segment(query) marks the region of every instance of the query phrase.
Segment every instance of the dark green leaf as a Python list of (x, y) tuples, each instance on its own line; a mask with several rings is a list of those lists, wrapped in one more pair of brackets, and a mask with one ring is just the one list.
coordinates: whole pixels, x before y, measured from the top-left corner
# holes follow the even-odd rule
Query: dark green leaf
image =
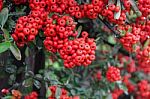
[(41, 84), (38, 80), (34, 80), (34, 84), (37, 89), (40, 89), (41, 88)]
[(23, 73), (22, 72), (26, 69), (24, 67), (19, 67), (17, 70), (17, 74)]
[(29, 57), (29, 50), (28, 46), (25, 50), (25, 56), (28, 57)]
[(42, 79), (42, 75), (41, 74), (37, 74), (34, 76), (38, 79)]
[(14, 65), (8, 65), (7, 64), (6, 69), (5, 71), (9, 73), (15, 73), (17, 69), (18, 68)]
[(5, 24), (8, 18), (8, 14), (9, 12), (8, 8), (3, 8), (1, 12), (0, 13), (0, 24), (2, 29)]
[(10, 75), (8, 83), (11, 85), (15, 82), (16, 78), (17, 77), (13, 74), (11, 75)]
[(8, 30), (7, 31), (11, 32), (13, 28), (13, 26), (14, 28), (16, 24), (15, 21), (11, 18), (13, 17), (9, 17), (6, 23), (4, 28)]
[(24, 80), (22, 84), (24, 87), (29, 87), (33, 85), (33, 79), (31, 78)]
[(9, 49), (9, 48), (11, 45), (11, 43), (9, 42), (3, 42), (1, 43), (0, 44), (0, 53), (2, 53)]

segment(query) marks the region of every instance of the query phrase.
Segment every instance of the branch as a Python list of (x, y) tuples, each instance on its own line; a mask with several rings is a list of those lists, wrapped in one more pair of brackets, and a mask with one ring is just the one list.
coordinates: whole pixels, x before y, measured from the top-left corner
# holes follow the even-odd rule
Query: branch
[[(130, 56), (130, 55), (127, 51), (123, 49), (119, 49), (119, 52), (123, 54), (123, 55)], [(103, 42), (107, 44), (112, 47), (114, 47), (114, 45), (103, 39)]]
[(104, 25), (108, 27), (108, 29), (110, 29), (117, 38), (121, 38), (120, 34), (118, 34), (120, 33), (115, 31), (117, 30), (114, 30), (112, 26), (111, 27), (110, 23), (108, 23), (105, 19), (101, 19), (100, 15), (98, 18)]

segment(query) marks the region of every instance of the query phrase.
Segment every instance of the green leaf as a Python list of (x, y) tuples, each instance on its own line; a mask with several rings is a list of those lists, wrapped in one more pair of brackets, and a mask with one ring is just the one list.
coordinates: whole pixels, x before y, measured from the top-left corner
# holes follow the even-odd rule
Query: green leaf
[(75, 95), (75, 90), (72, 89), (71, 92), (72, 95)]
[(81, 4), (83, 2), (81, 0), (77, 0), (78, 4)]
[(55, 95), (56, 99), (60, 99), (61, 92), (61, 88), (57, 87)]
[(24, 80), (22, 84), (24, 87), (29, 87), (33, 85), (33, 79), (31, 78)]
[(29, 57), (29, 50), (28, 46), (25, 50), (25, 56), (28, 57)]
[(48, 88), (46, 92), (46, 98), (50, 97), (52, 93), (50, 89)]
[(10, 47), (10, 49), (12, 53), (15, 57), (17, 60), (21, 60), (21, 52), (20, 51), (16, 45), (17, 44), (12, 43)]
[(77, 37), (79, 37), (81, 33), (82, 29), (82, 26), (79, 26), (77, 30), (78, 34)]
[(15, 82), (16, 78), (15, 74), (11, 74), (9, 78), (8, 83), (11, 85)]
[(128, 90), (126, 86), (121, 82), (123, 81), (117, 81), (116, 83), (119, 88), (123, 90), (126, 94), (128, 94)]
[(54, 68), (58, 70), (62, 70), (61, 69), (59, 62), (54, 62), (53, 65)]
[(34, 84), (37, 89), (40, 89), (41, 88), (41, 84), (38, 80), (34, 80)]
[(150, 39), (147, 39), (144, 44), (144, 48), (146, 48), (150, 43)]
[(120, 0), (117, 0), (117, 5), (118, 7), (119, 5), (120, 9), (117, 13), (114, 13), (114, 19), (119, 19), (119, 18), (121, 14), (121, 6)]
[(8, 19), (6, 23), (5, 22), (5, 27), (3, 27), (7, 29), (7, 31), (11, 32), (13, 28), (14, 28), (16, 24), (14, 20), (13, 21), (12, 17), (8, 17)]
[(136, 4), (135, 0), (129, 0), (130, 4), (131, 2), (132, 7), (135, 12), (138, 18), (139, 17), (142, 15), (142, 14), (138, 8)]
[(3, 42), (1, 43), (0, 44), (0, 53), (2, 53), (9, 49), (9, 48), (11, 45), (11, 43), (9, 42)]
[(114, 37), (113, 36), (109, 36), (108, 38), (108, 42), (114, 45), (115, 43), (116, 45), (116, 41)]
[(0, 13), (0, 24), (2, 29), (5, 24), (8, 18), (8, 14), (9, 12), (8, 8), (3, 8), (1, 12)]
[(15, 73), (17, 69), (18, 68), (14, 65), (7, 65), (5, 71), (9, 73)]
[(36, 73), (35, 78), (39, 79), (43, 79), (42, 75), (41, 74), (37, 74)]
[(123, 90), (125, 94), (128, 94), (128, 90), (127, 87), (123, 84), (119, 84), (119, 88)]

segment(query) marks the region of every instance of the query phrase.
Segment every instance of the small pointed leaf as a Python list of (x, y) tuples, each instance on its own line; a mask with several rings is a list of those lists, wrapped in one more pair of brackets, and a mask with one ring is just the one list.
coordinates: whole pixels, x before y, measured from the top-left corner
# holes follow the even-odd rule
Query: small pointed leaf
[(46, 94), (46, 98), (50, 97), (52, 93), (50, 89), (48, 87)]
[(116, 14), (115, 12), (114, 17), (115, 19), (119, 19), (119, 18), (121, 14), (121, 3), (120, 0), (117, 0), (117, 6), (120, 7), (120, 9)]
[(15, 57), (17, 60), (21, 60), (21, 52), (20, 51), (16, 45), (17, 44), (12, 43), (10, 47), (10, 49), (12, 53)]
[(133, 9), (138, 17), (140, 17), (142, 14), (140, 10), (138, 8), (136, 4), (135, 0), (129, 0), (129, 1), (131, 4)]
[(82, 26), (79, 26), (77, 30), (78, 34), (77, 37), (79, 37), (81, 33), (82, 29)]
[(0, 24), (2, 29), (5, 24), (8, 18), (8, 14), (9, 12), (8, 8), (3, 8), (1, 12), (0, 13)]
[(55, 95), (56, 99), (60, 99), (61, 92), (61, 88), (57, 87)]

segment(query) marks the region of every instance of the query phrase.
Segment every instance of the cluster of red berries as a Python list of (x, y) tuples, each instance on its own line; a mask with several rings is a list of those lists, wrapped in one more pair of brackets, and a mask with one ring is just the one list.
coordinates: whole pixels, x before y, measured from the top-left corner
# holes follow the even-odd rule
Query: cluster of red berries
[[(51, 52), (59, 52), (61, 57), (64, 61), (64, 66), (67, 68), (73, 68), (74, 66), (78, 66), (82, 65), (86, 66), (90, 64), (95, 58), (95, 53), (96, 45), (93, 39), (88, 38), (88, 33), (86, 32), (82, 32), (82, 38), (76, 38), (77, 34), (78, 34), (77, 31), (75, 31), (76, 24), (75, 24), (73, 19), (71, 17), (67, 16), (59, 16), (54, 14), (52, 17), (53, 18), (47, 18), (46, 22), (45, 23), (45, 27), (42, 29), (44, 30), (44, 34), (46, 37), (46, 39), (44, 41), (44, 45), (47, 50)], [(70, 40), (71, 36), (73, 40)]]
[[(18, 46), (24, 46), (27, 42), (32, 41), (34, 40), (36, 35), (37, 35), (38, 29), (43, 26), (42, 23), (38, 23), (40, 21), (44, 21), (46, 20), (42, 18), (48, 16), (48, 13), (55, 12), (61, 14), (62, 14), (65, 12), (69, 14), (78, 18), (88, 17), (89, 18), (95, 18), (101, 13), (106, 17), (111, 17), (107, 19), (113, 19), (113, 12), (118, 12), (120, 8), (117, 6), (113, 5), (109, 5), (108, 9), (103, 10), (102, 8), (106, 5), (108, 1), (100, 0), (92, 0), (91, 4), (88, 4), (80, 5), (74, 0), (29, 0), (29, 5), (31, 9), (31, 13), (32, 11), (33, 13), (25, 17), (28, 17), (24, 20), (29, 19), (29, 21), (19, 23), (21, 22), (19, 21), (25, 18), (19, 18), (19, 19), (17, 23), (15, 33), (12, 35)], [(33, 27), (30, 25), (41, 25), (36, 27), (38, 27), (37, 29), (35, 28), (31, 30), (31, 29), (27, 29), (24, 31), (26, 32), (25, 34), (23, 30), (20, 29), (24, 28)], [(125, 14), (121, 14), (120, 18), (117, 20), (120, 20), (115, 22), (120, 22), (125, 19)], [(25, 2), (26, 0), (19, 1), (21, 2), (16, 1), (18, 4), (22, 2)], [(34, 34), (30, 33), (31, 31), (35, 32)], [(32, 20), (31, 18), (27, 18), (30, 17), (32, 17)], [(38, 22), (34, 22), (34, 21), (38, 21)], [(113, 22), (115, 21), (113, 20), (112, 20)], [(28, 25), (30, 26), (25, 26)], [(65, 28), (60, 28), (63, 29)], [(29, 34), (28, 31), (28, 30), (29, 30)], [(33, 12), (37, 12), (35, 13)], [(19, 31), (18, 29), (19, 27)], [(36, 20), (37, 19), (39, 20)], [(64, 20), (63, 21), (64, 23)]]
[(124, 91), (120, 89), (116, 89), (111, 92), (112, 96), (112, 99), (118, 99), (120, 95), (121, 95), (125, 92)]
[(38, 95), (36, 91), (35, 93), (34, 91), (32, 92), (28, 95), (25, 96), (24, 99), (38, 99)]
[(65, 43), (62, 49), (59, 50), (60, 55), (61, 57), (64, 61), (64, 66), (67, 68), (73, 68), (75, 66), (79, 66), (83, 65), (84, 66), (88, 66), (95, 58), (96, 42), (95, 44), (94, 39), (88, 38), (88, 33), (84, 31), (82, 33), (82, 37), (80, 38), (76, 38), (78, 39), (71, 40)]
[[(129, 25), (125, 26), (119, 26), (118, 29), (123, 31), (127, 33), (120, 39), (120, 41), (125, 49), (130, 52), (137, 52), (135, 51), (139, 50), (139, 46), (136, 46), (136, 44), (140, 43), (142, 46), (148, 38), (149, 40), (150, 34), (150, 21), (146, 21), (145, 23), (145, 20), (139, 19), (136, 20), (138, 21), (134, 24)], [(143, 23), (144, 21), (144, 25), (140, 23)], [(128, 33), (129, 29), (131, 29), (130, 32), (129, 31)]]
[[(136, 34), (130, 33), (127, 32), (120, 40), (120, 41), (125, 49), (130, 52), (136, 51), (137, 50), (136, 46), (133, 46), (138, 43), (140, 39), (140, 36)], [(135, 48), (134, 49), (134, 47), (135, 47)]]
[(52, 18), (47, 18), (46, 22), (45, 23), (45, 27), (43, 28), (44, 32), (44, 34), (46, 37), (46, 39), (44, 41), (45, 48), (49, 51), (54, 52), (56, 52), (64, 46), (64, 43), (68, 42), (69, 38), (72, 37), (76, 37), (78, 33), (76, 32), (78, 31), (75, 31), (76, 24), (75, 24), (73, 19), (69, 16), (65, 16), (65, 15), (63, 16), (53, 15)]
[(63, 14), (65, 11), (68, 15), (69, 14), (72, 16), (76, 16), (77, 18), (81, 18), (82, 14), (80, 12), (80, 8), (78, 4), (75, 0), (50, 0), (50, 2), (48, 4), (48, 11), (51, 12), (55, 12), (61, 14)]
[[(28, 3), (29, 1), (29, 6), (31, 10), (44, 10), (48, 13), (46, 9), (47, 5), (47, 2), (48, 4), (49, 0), (29, 0)], [(42, 14), (42, 13), (41, 12), (41, 14)]]
[[(150, 22), (148, 19), (147, 21), (145, 17), (143, 20), (141, 16), (140, 19), (138, 17), (136, 23), (132, 25), (133, 29), (133, 31), (138, 31), (136, 30), (140, 31), (137, 33), (140, 37), (140, 42), (143, 44), (148, 38), (149, 40), (150, 34)], [(140, 24), (143, 23), (145, 24)]]
[(16, 25), (14, 32), (12, 35), (13, 38), (16, 43), (19, 47), (23, 47), (24, 45), (25, 44), (29, 42), (34, 40), (36, 35), (38, 34), (38, 31), (41, 27), (42, 29), (43, 22), (44, 24), (43, 20), (46, 19), (47, 15), (47, 13), (41, 10), (33, 10), (33, 12), (32, 10), (28, 16), (23, 16), (18, 19)]
[[(92, 19), (93, 19), (97, 18), (98, 14), (101, 14), (112, 22), (121, 24), (125, 22), (122, 21), (125, 21), (126, 17), (125, 15), (125, 11), (122, 11), (121, 14), (120, 18), (116, 20), (115, 18), (114, 20), (114, 13), (117, 13), (121, 8), (118, 6), (116, 6), (113, 4), (108, 7), (105, 8), (106, 4), (107, 6), (108, 1), (104, 0), (92, 0), (90, 4), (83, 4), (79, 5), (75, 0), (46, 0), (38, 1), (40, 0), (33, 1), (35, 0), (30, 0), (29, 3), (31, 9), (39, 9), (43, 8), (44, 9), (50, 13), (53, 12), (61, 14), (64, 14), (65, 11), (66, 14), (70, 14), (70, 15), (75, 17), (77, 18), (81, 18), (86, 17)], [(126, 5), (126, 2), (125, 3)]]
[(3, 6), (3, 0), (0, 0), (0, 12), (2, 10)]
[(115, 4), (111, 4), (109, 5), (108, 6), (108, 7), (104, 9), (103, 10), (101, 13), (103, 17), (104, 17), (109, 21), (116, 24), (124, 24), (124, 23), (126, 19), (126, 15), (124, 10), (123, 9), (119, 18), (115, 18), (114, 15), (116, 13), (120, 11), (118, 10), (122, 9), (118, 6), (113, 5)]
[[(67, 1), (61, 0), (56, 2), (56, 0), (40, 0), (42, 1), (36, 0), (30, 0), (29, 3), (31, 10), (30, 14), (27, 16), (20, 17), (17, 22), (15, 30), (12, 36), (16, 42), (17, 45), (21, 47), (25, 44), (29, 42), (34, 40), (36, 35), (38, 34), (38, 30), (41, 29), (44, 31), (44, 34), (46, 38), (44, 41), (45, 48), (49, 51), (54, 52), (59, 52), (61, 56), (64, 60), (64, 65), (69, 68), (73, 67), (76, 65), (82, 65), (86, 66), (90, 64), (95, 58), (95, 51), (96, 45), (94, 41), (94, 39), (90, 39), (86, 36), (88, 36), (88, 33), (84, 32), (81, 34), (86, 35), (82, 37), (84, 38), (75, 39), (78, 33), (75, 31), (76, 25), (74, 22), (73, 18), (69, 17), (70, 16), (62, 15), (62, 16), (54, 14), (51, 18), (48, 18), (48, 14), (47, 10), (51, 10), (49, 11), (52, 12), (53, 4), (59, 3), (55, 6), (59, 5), (60, 6), (62, 4), (61, 8), (62, 7), (69, 5), (67, 4), (71, 5), (73, 3), (74, 7), (77, 4), (75, 0)], [(75, 58), (76, 56), (76, 61), (72, 62), (70, 62), (70, 59)], [(71, 47), (73, 46), (71, 42), (76, 42), (75, 47), (76, 48)], [(66, 48), (70, 47), (73, 49), (68, 49), (72, 51), (67, 51)], [(69, 41), (69, 38), (70, 40), (72, 36), (74, 40)], [(84, 45), (81, 47), (79, 43), (81, 43)], [(58, 7), (56, 7), (59, 9), (62, 9)], [(58, 9), (58, 12), (56, 11), (58, 13), (60, 13)], [(63, 5), (66, 4), (68, 5)], [(80, 48), (82, 49), (77, 49)], [(75, 53), (74, 55), (72, 54)], [(67, 60), (66, 58), (67, 55)]]
[[(125, 29), (120, 29), (122, 30), (126, 32), (127, 32), (129, 28), (131, 28), (131, 32), (130, 33), (126, 33), (126, 35), (120, 39), (120, 40), (124, 47), (127, 51), (132, 52), (140, 49), (139, 48), (138, 45), (137, 48), (132, 48), (135, 47), (137, 46), (133, 46), (138, 43), (140, 43), (142, 45), (144, 44), (147, 39), (149, 39), (150, 35), (150, 21), (148, 20), (147, 19), (147, 18), (150, 13), (150, 1), (148, 0), (138, 0), (138, 5), (139, 9), (142, 13), (142, 16), (136, 18), (136, 23), (130, 25), (124, 26), (122, 27), (129, 27)], [(125, 4), (127, 8), (126, 9), (130, 8), (128, 9), (132, 8), (130, 7), (131, 5), (129, 1), (130, 0), (124, 0), (123, 3), (124, 1), (124, 6)], [(131, 35), (128, 35), (129, 34)]]
[(101, 13), (103, 8), (105, 5), (104, 1), (106, 0), (92, 0), (91, 4), (86, 4), (80, 7), (84, 7), (82, 8), (85, 13), (84, 15), (89, 18), (92, 19), (93, 19), (97, 18), (98, 14), (100, 14)]
[(54, 12), (59, 13), (61, 14), (65, 12), (66, 13), (77, 18), (81, 18), (86, 17), (93, 19), (93, 18), (97, 18), (98, 15), (101, 11), (103, 7), (104, 3), (104, 1), (102, 0), (92, 0), (92, 3), (90, 4), (80, 5), (74, 0), (49, 0), (48, 7), (49, 12)]
[(142, 50), (143, 51), (138, 51), (138, 52), (136, 56), (138, 60), (138, 64), (139, 70), (141, 70), (145, 72), (146, 73), (150, 73), (150, 66), (149, 68), (150, 64), (150, 46), (147, 46), (147, 47)]
[[(68, 96), (68, 91), (63, 88), (61, 88), (61, 93), (59, 99), (81, 99), (77, 96), (73, 96), (75, 97)], [(49, 89), (51, 92), (52, 93), (51, 96), (50, 95), (48, 99), (57, 99), (55, 96), (56, 91), (57, 87), (58, 86), (50, 86)]]
[(24, 4), (28, 1), (26, 0), (13, 0), (16, 5), (23, 4)]
[(116, 67), (112, 66), (109, 66), (107, 72), (106, 73), (106, 77), (108, 81), (113, 82), (121, 80), (120, 70)]
[(142, 12), (142, 16), (145, 17), (147, 17), (150, 13), (150, 0), (138, 0), (138, 7), (141, 12)]
[(150, 97), (150, 83), (146, 80), (142, 80), (138, 83), (138, 87), (137, 98), (135, 99), (149, 99)]
[(47, 8), (49, 12), (55, 12), (61, 14), (65, 13), (64, 12), (71, 15), (72, 16), (76, 17), (77, 18), (82, 18), (86, 17), (92, 19), (94, 19), (98, 17), (98, 14), (102, 14), (102, 16), (103, 16), (110, 21), (119, 24), (117, 23), (121, 24), (124, 23), (124, 22), (126, 19), (125, 11), (122, 11), (121, 14), (120, 18), (116, 20), (115, 18), (114, 20), (114, 13), (120, 12), (119, 11), (121, 8), (118, 6), (114, 6), (116, 5), (112, 4), (105, 8), (106, 4), (107, 6), (108, 1), (104, 0), (92, 0), (90, 4), (86, 4), (80, 5), (74, 0), (50, 0), (48, 4), (47, 3), (48, 7), (49, 8)]

